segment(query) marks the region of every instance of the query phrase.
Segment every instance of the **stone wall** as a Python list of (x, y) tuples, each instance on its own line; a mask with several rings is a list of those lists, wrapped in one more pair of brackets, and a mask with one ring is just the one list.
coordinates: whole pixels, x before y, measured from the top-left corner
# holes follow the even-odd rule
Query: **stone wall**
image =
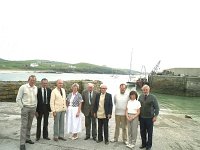
[(178, 76), (169, 76), (159, 75), (155, 75), (153, 76), (149, 76), (148, 82), (149, 80), (149, 85), (151, 86), (151, 90), (158, 93), (169, 94), (173, 95), (188, 96), (195, 96), (199, 97), (200, 95), (200, 77), (190, 77), (186, 76), (182, 77)]
[[(0, 81), (0, 102), (7, 101), (11, 102), (15, 102), (16, 100), (16, 96), (18, 92), (19, 87), (23, 84), (27, 83), (27, 81)], [(72, 80), (68, 81), (64, 81), (64, 89), (65, 89), (67, 94), (71, 92), (71, 85), (74, 83), (78, 83), (79, 85), (79, 91), (80, 93), (84, 90), (82, 89), (86, 89), (88, 83), (90, 82), (95, 84), (95, 90), (99, 91), (99, 87), (101, 83), (101, 81), (82, 80), (81, 80)], [(49, 86), (52, 90), (53, 89), (56, 87), (56, 81), (49, 81)], [(40, 87), (40, 83), (39, 80), (36, 84), (37, 87)]]

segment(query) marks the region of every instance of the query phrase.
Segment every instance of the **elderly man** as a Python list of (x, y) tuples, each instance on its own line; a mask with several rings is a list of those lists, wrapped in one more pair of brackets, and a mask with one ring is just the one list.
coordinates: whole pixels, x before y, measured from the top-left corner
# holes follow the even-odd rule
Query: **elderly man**
[(58, 139), (66, 141), (66, 139), (64, 137), (64, 120), (66, 109), (66, 93), (64, 88), (62, 88), (63, 86), (63, 80), (59, 79), (56, 83), (57, 87), (56, 88), (52, 90), (51, 95), (50, 102), (50, 106), (53, 113), (54, 119), (54, 136), (53, 140), (56, 141), (58, 141)]
[(96, 124), (96, 118), (94, 117), (93, 110), (94, 104), (96, 97), (97, 92), (95, 91), (94, 90), (94, 85), (92, 83), (88, 83), (87, 88), (87, 89), (82, 92), (83, 103), (82, 104), (82, 111), (85, 117), (86, 136), (85, 139), (86, 140), (90, 139), (91, 123), (92, 125), (92, 134), (93, 140), (97, 141), (96, 140), (97, 133)]
[(108, 87), (104, 84), (101, 84), (100, 87), (100, 93), (97, 94), (95, 102), (93, 112), (94, 110), (94, 116), (98, 118), (98, 138), (97, 143), (101, 142), (103, 141), (103, 137), (102, 133), (104, 129), (104, 133), (105, 143), (106, 145), (109, 144), (108, 137), (108, 132), (109, 134), (108, 128), (108, 124), (110, 117), (111, 119), (113, 105), (112, 102), (112, 96), (111, 94), (106, 92), (107, 88)]
[(36, 77), (34, 75), (30, 75), (28, 79), (28, 83), (23, 85), (19, 88), (18, 93), (16, 99), (17, 104), (20, 106), (21, 110), (21, 122), (20, 139), (20, 150), (26, 150), (25, 143), (34, 144), (34, 143), (30, 138), (30, 131), (32, 126), (32, 122), (36, 111), (37, 101), (37, 88), (35, 85), (36, 81)]
[(140, 149), (146, 148), (146, 150), (150, 150), (152, 146), (152, 140), (153, 128), (153, 124), (156, 120), (159, 113), (159, 107), (157, 99), (153, 94), (150, 94), (150, 88), (148, 85), (144, 85), (142, 88), (143, 94), (141, 94), (138, 100), (141, 104), (140, 113), (140, 131), (142, 142), (142, 146), (141, 144)]

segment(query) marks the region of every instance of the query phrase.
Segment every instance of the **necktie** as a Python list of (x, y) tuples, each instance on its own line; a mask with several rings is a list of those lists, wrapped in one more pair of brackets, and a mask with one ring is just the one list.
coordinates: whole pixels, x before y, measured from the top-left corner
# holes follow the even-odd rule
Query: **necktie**
[(91, 106), (91, 98), (92, 100), (91, 91), (89, 94), (89, 103)]
[(144, 98), (145, 102), (147, 98), (147, 95), (145, 95)]
[(62, 90), (60, 88), (60, 93), (62, 97), (63, 95)]
[(46, 104), (46, 89), (44, 87), (44, 104)]

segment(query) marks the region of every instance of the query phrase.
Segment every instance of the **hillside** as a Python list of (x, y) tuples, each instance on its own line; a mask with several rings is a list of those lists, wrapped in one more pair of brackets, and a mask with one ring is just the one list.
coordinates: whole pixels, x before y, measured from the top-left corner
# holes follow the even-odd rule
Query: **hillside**
[[(51, 72), (56, 72), (75, 73), (89, 73), (108, 74), (129, 74), (129, 70), (127, 69), (122, 69), (114, 68), (103, 66), (96, 65), (87, 63), (82, 63), (72, 64), (68, 63), (60, 62), (45, 60), (35, 60), (17, 61), (13, 61), (5, 60), (0, 58), (0, 70), (23, 70), (32, 71)], [(134, 73), (138, 73), (140, 72), (134, 71), (132, 71), (133, 75)]]

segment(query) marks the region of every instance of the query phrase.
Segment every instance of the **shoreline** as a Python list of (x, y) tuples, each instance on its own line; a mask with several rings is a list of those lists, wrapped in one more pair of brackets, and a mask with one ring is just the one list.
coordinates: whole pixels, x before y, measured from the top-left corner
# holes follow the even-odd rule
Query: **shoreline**
[(33, 73), (35, 71), (31, 71), (21, 70), (0, 70), (0, 73), (18, 73), (22, 72), (27, 73)]

